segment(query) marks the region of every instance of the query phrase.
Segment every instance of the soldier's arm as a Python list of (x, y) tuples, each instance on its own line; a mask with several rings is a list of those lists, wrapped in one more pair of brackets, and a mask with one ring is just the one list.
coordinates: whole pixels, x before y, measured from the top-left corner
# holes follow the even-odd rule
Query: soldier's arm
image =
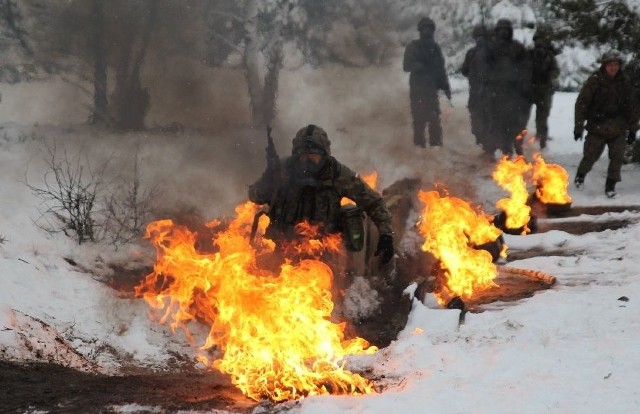
[(248, 193), (249, 200), (257, 204), (269, 204), (276, 188), (283, 179), (282, 169), (285, 169), (285, 164), (282, 160), (278, 160), (278, 168), (274, 170), (267, 168), (256, 182), (249, 186)]
[(387, 235), (391, 236), (393, 234), (392, 223), (392, 217), (380, 193), (374, 190), (355, 173), (344, 165), (340, 165), (341, 170), (338, 178), (336, 184), (342, 196), (345, 196), (356, 202), (356, 205), (366, 213), (376, 226), (380, 235)]
[(439, 46), (436, 45), (436, 55), (439, 62), (438, 66), (440, 71), (439, 78), (439, 88), (444, 91), (445, 94), (450, 101), (451, 97), (451, 91), (445, 66), (445, 61), (444, 56)]
[(468, 77), (469, 76), (471, 63), (474, 57), (475, 53), (475, 48), (472, 48), (466, 52), (464, 60), (462, 65), (460, 69), (461, 74), (466, 77)]
[(595, 91), (597, 87), (597, 80), (594, 74), (587, 79), (587, 80), (581, 89), (575, 103), (575, 115), (574, 119), (576, 126), (583, 126), (587, 115), (588, 109), (591, 104)]
[(414, 72), (419, 71), (425, 69), (424, 64), (419, 60), (417, 50), (416, 42), (412, 42), (406, 47), (403, 60), (403, 70), (406, 72)]

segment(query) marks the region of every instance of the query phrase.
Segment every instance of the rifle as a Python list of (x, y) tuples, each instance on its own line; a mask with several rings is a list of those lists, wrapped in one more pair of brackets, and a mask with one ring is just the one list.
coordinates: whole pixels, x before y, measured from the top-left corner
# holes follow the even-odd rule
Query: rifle
[(279, 157), (277, 153), (271, 133), (272, 129), (270, 125), (267, 125), (267, 138), (268, 144), (266, 148), (267, 167), (267, 171), (272, 174), (275, 174), (279, 168)]
[[(267, 168), (265, 173), (271, 182), (272, 188), (272, 196), (269, 203), (272, 204), (277, 194), (279, 187), (280, 161), (271, 133), (272, 129), (270, 125), (267, 125), (267, 147), (265, 148), (267, 163)], [(254, 238), (258, 227), (260, 217), (268, 212), (261, 210), (255, 214), (251, 228), (250, 239), (250, 244), (253, 245)]]

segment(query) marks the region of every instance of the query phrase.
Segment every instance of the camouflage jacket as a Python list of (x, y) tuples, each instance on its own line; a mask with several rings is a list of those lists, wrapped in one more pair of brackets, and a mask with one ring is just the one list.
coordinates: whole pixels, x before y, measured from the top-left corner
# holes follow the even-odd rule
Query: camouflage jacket
[(357, 206), (367, 214), (376, 225), (380, 234), (392, 235), (392, 219), (381, 195), (364, 182), (356, 173), (330, 156), (325, 166), (320, 172), (315, 185), (302, 187), (295, 182), (293, 170), (294, 166), (293, 158), (289, 157), (280, 161), (279, 174), (275, 177), (267, 170), (258, 181), (249, 187), (249, 199), (258, 204), (269, 204), (270, 224), (266, 235), (271, 238), (283, 237), (288, 238), (294, 236), (294, 226), (305, 219), (314, 224), (323, 224), (324, 231), (331, 233), (340, 231), (339, 215), (341, 198), (347, 197), (355, 202)]
[(451, 93), (448, 79), (445, 68), (445, 60), (439, 45), (431, 38), (413, 40), (406, 48), (403, 60), (403, 70), (410, 73), (410, 87), (414, 90), (428, 92), (434, 92), (438, 90), (443, 90), (448, 96)]
[(586, 130), (600, 135), (609, 136), (624, 135), (626, 131), (638, 131), (638, 116), (633, 99), (633, 93), (628, 80), (621, 69), (614, 78), (609, 78), (604, 71), (604, 66), (589, 77), (581, 89), (575, 104), (575, 127), (580, 131), (586, 120)]

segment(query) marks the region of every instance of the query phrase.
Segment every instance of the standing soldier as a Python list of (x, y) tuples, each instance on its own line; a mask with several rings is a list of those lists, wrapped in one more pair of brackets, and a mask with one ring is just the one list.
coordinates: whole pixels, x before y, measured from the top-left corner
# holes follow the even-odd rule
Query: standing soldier
[(464, 61), (460, 70), (462, 75), (468, 78), (469, 87), (468, 108), (470, 116), (471, 130), (476, 139), (476, 143), (484, 147), (485, 143), (488, 141), (489, 121), (489, 106), (486, 99), (487, 87), (487, 79), (488, 71), (486, 55), (487, 38), (486, 27), (479, 25), (472, 30), (472, 36), (477, 44), (466, 52)]
[(633, 93), (629, 83), (621, 69), (623, 60), (619, 51), (612, 49), (603, 54), (600, 60), (601, 64), (600, 68), (587, 79), (578, 96), (575, 105), (575, 118), (574, 137), (576, 141), (582, 140), (584, 128), (587, 132), (583, 152), (583, 157), (580, 162), (574, 182), (577, 188), (583, 187), (585, 177), (602, 154), (605, 147), (608, 147), (609, 159), (605, 189), (606, 196), (612, 198), (616, 196), (615, 186), (617, 182), (621, 181), (621, 168), (624, 161), (625, 141), (625, 135), (628, 142), (633, 142), (638, 128), (638, 117), (633, 100)]
[(488, 61), (489, 71), (488, 78), (489, 106), (491, 110), (491, 140), (485, 148), (485, 152), (493, 156), (496, 149), (500, 149), (504, 155), (511, 155), (515, 148), (516, 154), (522, 154), (522, 147), (521, 132), (526, 129), (526, 125), (530, 114), (531, 102), (531, 77), (532, 71), (529, 56), (523, 44), (513, 38), (513, 29), (511, 21), (507, 19), (499, 19), (494, 29), (494, 36), (488, 47)]
[(440, 119), (440, 108), (438, 98), (438, 90), (443, 90), (447, 98), (451, 101), (451, 92), (447, 75), (445, 71), (445, 64), (444, 57), (439, 46), (434, 39), (434, 34), (436, 26), (434, 20), (424, 16), (418, 23), (420, 38), (411, 42), (406, 48), (403, 63), (404, 72), (410, 72), (409, 84), (410, 88), (411, 111), (413, 119), (413, 126), (414, 144), (421, 147), (426, 147), (425, 130), (426, 124), (429, 123), (429, 146), (442, 146), (442, 129)]
[(554, 91), (554, 86), (559, 74), (559, 69), (556, 58), (558, 52), (551, 43), (550, 35), (551, 37), (550, 29), (544, 26), (538, 28), (533, 36), (534, 46), (531, 51), (531, 56), (533, 69), (532, 78), (532, 92), (533, 102), (536, 107), (536, 115), (535, 119), (536, 131), (536, 136), (539, 142), (540, 149), (545, 149), (548, 137), (548, 118), (550, 113)]

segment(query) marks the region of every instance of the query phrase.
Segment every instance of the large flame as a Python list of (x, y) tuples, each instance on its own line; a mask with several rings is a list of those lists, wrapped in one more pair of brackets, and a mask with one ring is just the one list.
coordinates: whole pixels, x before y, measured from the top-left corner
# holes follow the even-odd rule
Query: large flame
[(504, 211), (506, 215), (506, 227), (509, 229), (523, 229), (523, 234), (528, 234), (530, 230), (527, 226), (530, 220), (531, 207), (527, 203), (529, 197), (525, 175), (531, 171), (532, 165), (526, 161), (524, 157), (520, 155), (511, 160), (508, 156), (503, 156), (497, 165), (493, 173), (493, 179), (504, 189), (510, 193), (510, 197), (501, 199), (497, 201), (496, 206), (498, 209)]
[(492, 224), (491, 217), (479, 211), (475, 211), (465, 200), (448, 196), (442, 196), (436, 191), (419, 191), (418, 197), (424, 206), (418, 226), (419, 232), (425, 239), (421, 249), (434, 255), (439, 261), (445, 277), (445, 285), (443, 291), (434, 292), (442, 305), (452, 298), (459, 295), (463, 300), (472, 297), (475, 291), (481, 290), (495, 285), (494, 281), (498, 273), (496, 265), (492, 261), (492, 256), (488, 251), (474, 248), (484, 244), (496, 241), (502, 232)]
[[(158, 251), (154, 270), (135, 290), (149, 305), (163, 312), (160, 323), (169, 323), (173, 329), (180, 328), (193, 340), (187, 323), (198, 320), (210, 326), (208, 337), (200, 349), (199, 361), (230, 375), (233, 383), (246, 395), (256, 400), (267, 397), (276, 402), (309, 395), (373, 393), (374, 389), (369, 381), (357, 374), (345, 370), (341, 361), (349, 354), (376, 352), (364, 339), (344, 340), (344, 324), (334, 324), (329, 319), (333, 309), (331, 294), (332, 272), (328, 265), (317, 259), (322, 255), (329, 253), (337, 254), (341, 247), (339, 236), (319, 237), (316, 227), (304, 224), (296, 228), (304, 242), (284, 248), (285, 254), (299, 255), (286, 260), (276, 271), (259, 268), (260, 259), (274, 255), (274, 244), (268, 241), (252, 246), (250, 241), (251, 225), (257, 206), (248, 202), (236, 208), (236, 218), (213, 237), (213, 253), (196, 252), (196, 234), (166, 219), (148, 224), (146, 236)], [(263, 217), (259, 223), (259, 236), (264, 233), (269, 218)], [(215, 358), (208, 357), (215, 352)]]
[(533, 174), (532, 178), (536, 189), (536, 194), (538, 199), (545, 204), (567, 204), (572, 202), (572, 198), (568, 195), (569, 177), (567, 172), (562, 166), (555, 164), (547, 164), (539, 152), (533, 155), (534, 159)]

